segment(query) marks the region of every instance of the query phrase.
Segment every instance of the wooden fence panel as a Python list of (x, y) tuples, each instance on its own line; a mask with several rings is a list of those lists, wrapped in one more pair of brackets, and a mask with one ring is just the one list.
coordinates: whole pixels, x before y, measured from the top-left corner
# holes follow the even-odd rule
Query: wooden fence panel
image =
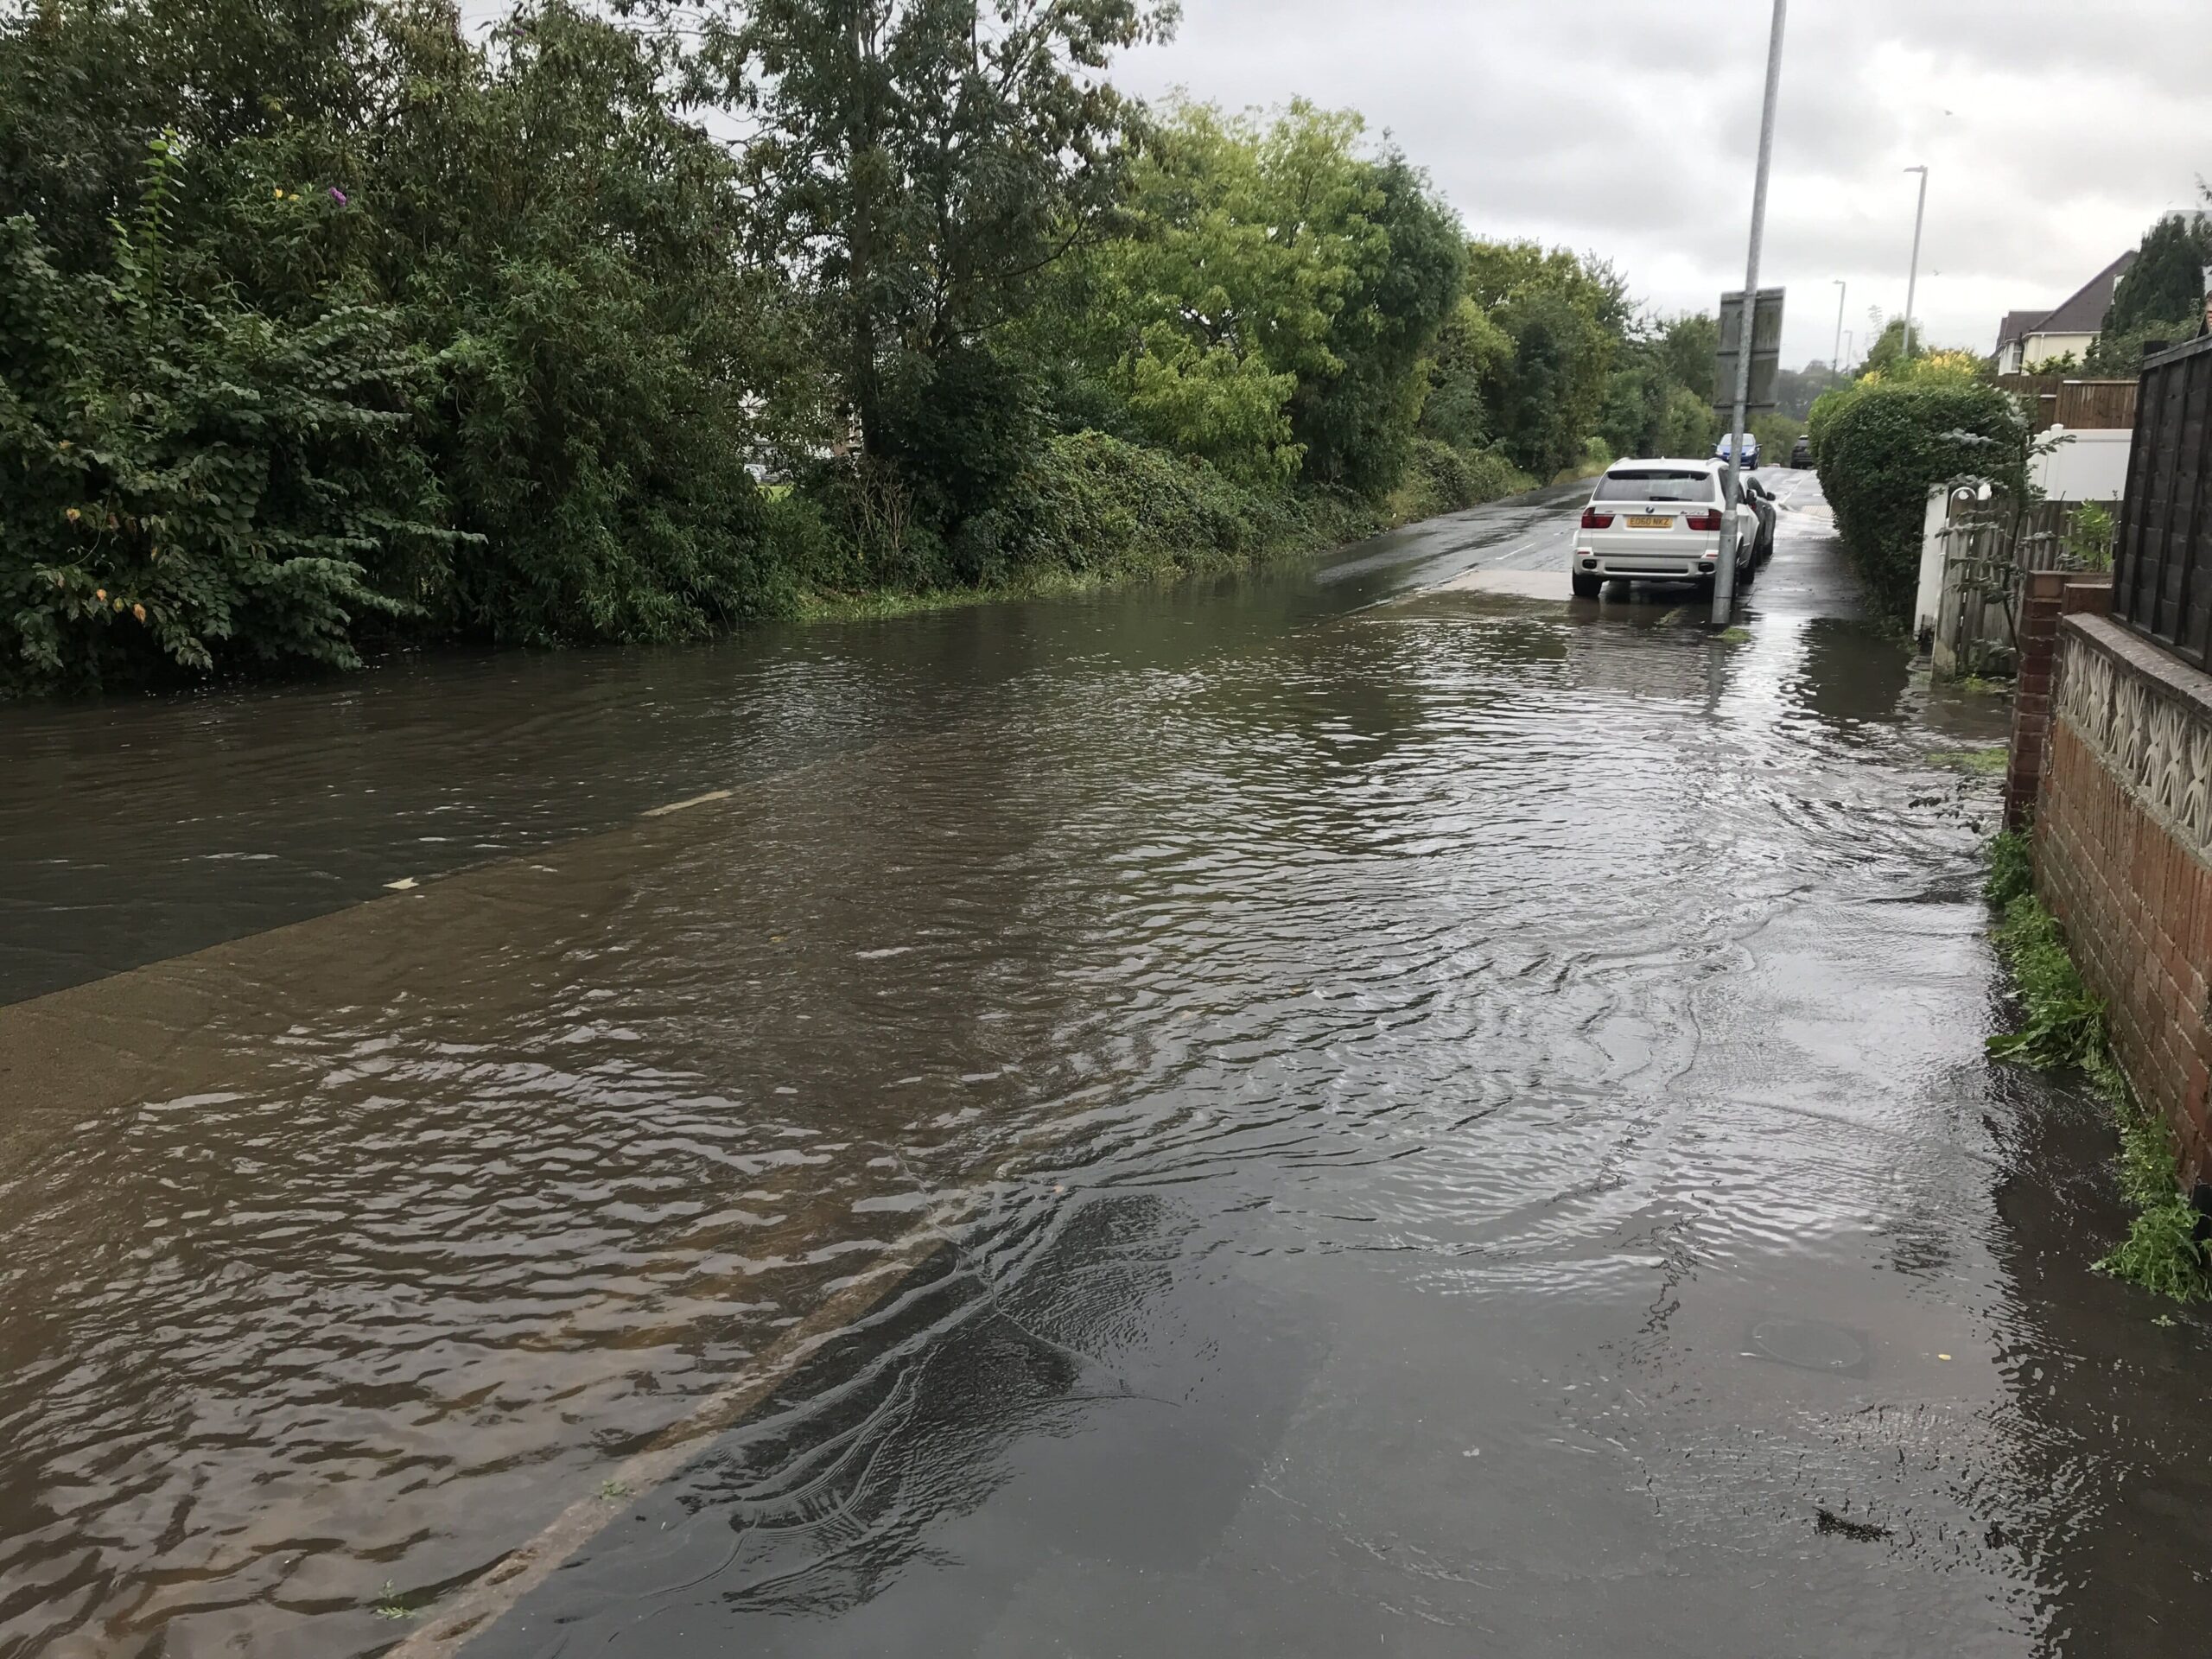
[(2139, 382), (2133, 379), (2068, 379), (2058, 385), (2051, 423), (2070, 430), (2090, 429), (2129, 429), (2135, 424)]
[(2196, 666), (2212, 669), (2212, 339), (2206, 339), (2150, 359), (2142, 378), (2115, 556), (2113, 617)]

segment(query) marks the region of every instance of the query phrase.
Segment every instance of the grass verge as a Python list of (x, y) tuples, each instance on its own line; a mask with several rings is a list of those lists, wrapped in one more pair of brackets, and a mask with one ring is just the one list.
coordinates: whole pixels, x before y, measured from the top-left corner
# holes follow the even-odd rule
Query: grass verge
[(2198, 1236), (2199, 1216), (2179, 1190), (2177, 1158), (2170, 1131), (2159, 1114), (2142, 1103), (2120, 1070), (2110, 1046), (2105, 1005), (2082, 980), (2057, 923), (2033, 893), (2030, 849), (2024, 835), (2006, 831), (1993, 842), (1986, 893), (2002, 912), (1995, 941), (2012, 975), (2025, 1017), (2019, 1030), (1989, 1039), (1993, 1055), (2047, 1071), (2078, 1069), (2110, 1109), (2120, 1140), (2118, 1183), (2135, 1214), (2126, 1241), (2095, 1264), (2100, 1271), (2185, 1303), (2212, 1297), (2206, 1247)]
[(1515, 471), (1493, 452), (1465, 455), (1427, 443), (1399, 487), (1384, 499), (1372, 501), (1321, 491), (1268, 496), (1243, 492), (1151, 453), (1087, 434), (1060, 440), (1025, 482), (1027, 488), (991, 532), (1004, 556), (988, 561), (986, 574), (972, 584), (881, 585), (853, 570), (853, 583), (803, 586), (793, 598), (793, 613), (801, 621), (878, 620), (1022, 599), (1064, 598), (1255, 570), (1318, 555), (1402, 525), (1499, 500), (1535, 487), (1536, 480)]

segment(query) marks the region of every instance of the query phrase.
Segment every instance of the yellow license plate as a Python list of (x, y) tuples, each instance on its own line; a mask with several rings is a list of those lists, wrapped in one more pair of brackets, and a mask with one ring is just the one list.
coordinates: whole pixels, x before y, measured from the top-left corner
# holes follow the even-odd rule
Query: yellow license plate
[(1675, 518), (1669, 515), (1630, 515), (1627, 519), (1628, 527), (1634, 529), (1663, 530), (1673, 528)]

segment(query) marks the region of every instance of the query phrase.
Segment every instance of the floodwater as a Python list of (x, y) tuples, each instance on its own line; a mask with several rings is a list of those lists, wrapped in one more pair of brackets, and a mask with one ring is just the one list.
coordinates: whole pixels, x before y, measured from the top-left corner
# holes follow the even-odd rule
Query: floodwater
[(1975, 886), (1996, 790), (1942, 757), (1999, 740), (2003, 709), (1932, 693), (1904, 653), (1858, 620), (1810, 478), (1791, 476), (1781, 545), (1737, 642), (1708, 637), (1680, 594), (1587, 604), (1428, 589), (1473, 568), (1554, 569), (1577, 503), (1556, 493), (1419, 525), (1303, 571), (1184, 590), (796, 631), (702, 650), (395, 664), (338, 684), (0, 712), (10, 764), (0, 804), (0, 1655), (1344, 1655), (2202, 1654), (2212, 1527), (2205, 1327), (2088, 1271), (2118, 1228), (2093, 1109), (1981, 1053), (2005, 1009)]

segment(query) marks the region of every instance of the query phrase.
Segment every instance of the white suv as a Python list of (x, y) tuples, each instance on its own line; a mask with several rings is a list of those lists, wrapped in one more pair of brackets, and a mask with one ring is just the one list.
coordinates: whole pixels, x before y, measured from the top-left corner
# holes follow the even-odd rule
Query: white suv
[[(1596, 598), (1607, 580), (1694, 582), (1708, 595), (1714, 582), (1724, 513), (1724, 463), (1707, 459), (1659, 459), (1618, 462), (1600, 478), (1580, 521), (1569, 558), (1573, 588), (1577, 597)], [(1751, 581), (1761, 535), (1759, 518), (1749, 504), (1738, 502), (1737, 575), (1739, 585)]]

